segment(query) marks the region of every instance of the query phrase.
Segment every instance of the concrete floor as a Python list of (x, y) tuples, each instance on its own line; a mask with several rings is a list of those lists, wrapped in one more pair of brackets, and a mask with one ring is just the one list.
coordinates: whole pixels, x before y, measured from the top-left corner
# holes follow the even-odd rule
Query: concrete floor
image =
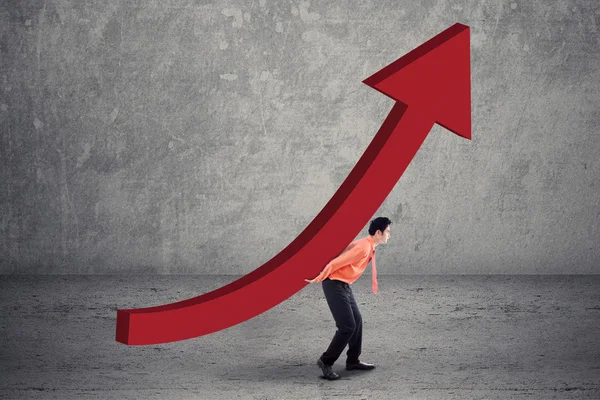
[(362, 360), (378, 364), (375, 372), (344, 372), (344, 357), (334, 367), (344, 378), (334, 382), (322, 380), (315, 362), (328, 343), (335, 329), (319, 284), (308, 286), (295, 296), (258, 317), (230, 329), (199, 338), (163, 345), (129, 347), (114, 341), (116, 309), (149, 306), (189, 298), (233, 281), (234, 277), (194, 276), (0, 276), (0, 399), (308, 399), (600, 399), (600, 276), (380, 276), (380, 295), (369, 293), (369, 279), (364, 278), (352, 285), (365, 321)]

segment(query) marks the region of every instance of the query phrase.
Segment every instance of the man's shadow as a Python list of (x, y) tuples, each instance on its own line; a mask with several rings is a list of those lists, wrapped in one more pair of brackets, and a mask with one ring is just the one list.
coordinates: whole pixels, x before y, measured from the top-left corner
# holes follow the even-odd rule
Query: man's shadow
[[(214, 369), (213, 372), (218, 379), (227, 380), (234, 380), (260, 382), (263, 381), (276, 381), (302, 383), (328, 382), (323, 376), (321, 369), (313, 361), (292, 362), (282, 359), (262, 359), (259, 363), (255, 362), (239, 363), (236, 365), (227, 366), (219, 370)], [(343, 381), (364, 375), (368, 372), (366, 371), (346, 371), (342, 363), (334, 365), (334, 371), (340, 375), (340, 379), (331, 383)]]

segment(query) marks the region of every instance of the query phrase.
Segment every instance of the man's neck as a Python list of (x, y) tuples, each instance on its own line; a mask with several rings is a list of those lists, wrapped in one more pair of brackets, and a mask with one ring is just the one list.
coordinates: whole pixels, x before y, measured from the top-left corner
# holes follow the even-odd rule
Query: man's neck
[(376, 239), (374, 235), (369, 235), (373, 241), (374, 245), (375, 248), (376, 246), (377, 248), (378, 244), (380, 244), (377, 239)]

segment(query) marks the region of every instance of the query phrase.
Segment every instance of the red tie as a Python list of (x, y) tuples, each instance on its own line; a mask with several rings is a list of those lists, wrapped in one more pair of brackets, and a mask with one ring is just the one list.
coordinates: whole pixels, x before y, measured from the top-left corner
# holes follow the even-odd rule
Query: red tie
[(371, 262), (372, 270), (372, 287), (373, 293), (377, 294), (378, 290), (377, 276), (376, 267), (375, 250), (373, 250), (373, 254)]

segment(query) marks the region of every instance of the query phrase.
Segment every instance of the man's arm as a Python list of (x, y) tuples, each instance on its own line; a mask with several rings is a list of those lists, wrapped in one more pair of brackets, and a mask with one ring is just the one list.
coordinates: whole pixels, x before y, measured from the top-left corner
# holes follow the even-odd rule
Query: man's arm
[(317, 283), (322, 281), (328, 277), (332, 273), (344, 266), (357, 263), (369, 256), (368, 251), (365, 247), (357, 245), (352, 246), (354, 247), (348, 248), (337, 257), (330, 261), (323, 270), (318, 276), (311, 280), (306, 279), (304, 280), (310, 283)]

